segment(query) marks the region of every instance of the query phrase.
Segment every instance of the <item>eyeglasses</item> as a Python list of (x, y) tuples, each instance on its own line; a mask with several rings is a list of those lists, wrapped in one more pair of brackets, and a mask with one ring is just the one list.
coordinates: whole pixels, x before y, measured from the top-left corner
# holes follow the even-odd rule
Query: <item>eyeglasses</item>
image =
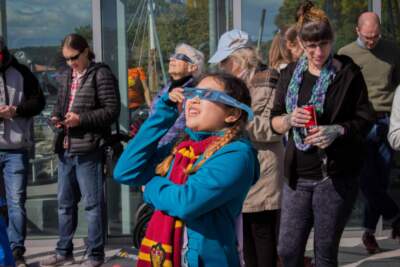
[(220, 103), (233, 107), (238, 108), (244, 111), (248, 114), (248, 121), (251, 121), (253, 119), (254, 115), (250, 107), (249, 106), (238, 101), (232, 97), (223, 92), (216, 90), (212, 90), (200, 88), (189, 87), (185, 87), (184, 90), (183, 94), (186, 99), (191, 99), (195, 97), (202, 99)]
[(313, 51), (317, 49), (318, 46), (320, 49), (324, 49), (325, 48), (332, 43), (330, 42), (332, 41), (325, 40), (327, 41), (323, 41), (312, 43), (311, 42), (307, 44), (303, 43), (304, 48), (308, 51)]
[(181, 60), (188, 63), (193, 64), (194, 64), (193, 60), (191, 58), (184, 54), (180, 53), (173, 53), (175, 54), (171, 54), (169, 58), (172, 59)]
[(70, 61), (74, 61), (78, 59), (82, 53), (83, 52), (80, 52), (74, 56), (70, 57), (65, 57), (63, 58), (67, 61), (66, 62)]

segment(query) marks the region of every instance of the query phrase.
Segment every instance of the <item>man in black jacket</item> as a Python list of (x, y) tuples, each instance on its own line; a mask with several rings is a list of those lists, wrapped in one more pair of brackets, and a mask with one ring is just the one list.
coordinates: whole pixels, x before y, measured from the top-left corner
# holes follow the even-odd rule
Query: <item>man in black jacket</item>
[(45, 100), (37, 79), (27, 67), (18, 63), (16, 59), (10, 54), (1, 37), (0, 38), (0, 170), (4, 181), (6, 196), (6, 201), (8, 208), (9, 222), (8, 233), (10, 244), (17, 267), (21, 267), (26, 266), (23, 255), (25, 251), (24, 243), (26, 234), (26, 214), (25, 207), (27, 183), (28, 157), (28, 151), (33, 145), (33, 117), (41, 112), (45, 105)]

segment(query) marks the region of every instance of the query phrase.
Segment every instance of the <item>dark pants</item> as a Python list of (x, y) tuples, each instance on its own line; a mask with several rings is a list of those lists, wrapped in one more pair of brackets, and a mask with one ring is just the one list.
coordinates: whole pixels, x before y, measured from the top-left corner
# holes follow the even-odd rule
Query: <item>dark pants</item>
[(377, 120), (367, 137), (367, 151), (364, 166), (361, 173), (360, 180), (360, 184), (361, 190), (365, 198), (365, 202), (363, 224), (365, 228), (374, 231), (380, 216), (382, 215), (384, 219), (393, 219), (399, 212), (399, 208), (388, 194), (389, 181), (392, 160), (393, 152), (388, 143), (387, 138), (389, 123), (389, 117), (387, 116)]
[(327, 178), (321, 181), (316, 181), (303, 179), (299, 179), (297, 185), (296, 190), (291, 189), (287, 184), (284, 185), (281, 212), (280, 226), (278, 246), (278, 254), (281, 258), (284, 267), (299, 267), (303, 266), (303, 260), (306, 244), (312, 227), (314, 227), (314, 251), (316, 267), (338, 266), (337, 256), (340, 239), (346, 223), (350, 215), (357, 196), (358, 188), (356, 180), (349, 177), (343, 177), (340, 180)]
[(59, 239), (56, 250), (58, 254), (65, 256), (72, 255), (73, 249), (73, 245), (72, 241), (77, 225), (78, 219), (77, 215), (78, 211), (78, 206), (81, 196), (83, 197), (88, 227), (88, 237), (87, 241), (89, 258), (93, 260), (104, 260), (104, 234), (103, 215), (104, 211), (103, 176), (102, 167), (103, 155), (101, 151), (95, 151), (85, 155), (71, 156), (67, 154), (59, 155), (58, 176), (58, 201)]
[(243, 213), (243, 224), (244, 258), (246, 267), (262, 267), (271, 266), (275, 267), (277, 263), (277, 233), (279, 210), (272, 210), (270, 211), (266, 211), (251, 213)]

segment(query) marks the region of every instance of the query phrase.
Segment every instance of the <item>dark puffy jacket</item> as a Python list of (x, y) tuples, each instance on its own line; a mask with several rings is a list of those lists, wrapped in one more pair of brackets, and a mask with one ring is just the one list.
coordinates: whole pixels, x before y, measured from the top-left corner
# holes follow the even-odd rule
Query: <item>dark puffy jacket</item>
[[(74, 154), (85, 154), (102, 146), (107, 140), (111, 133), (111, 125), (118, 120), (120, 109), (120, 98), (116, 79), (107, 65), (100, 63), (91, 63), (86, 73), (82, 79), (81, 84), (76, 93), (74, 101), (70, 111), (79, 114), (80, 118), (80, 125), (76, 127), (68, 129), (67, 136), (69, 143), (69, 153)], [(63, 83), (63, 87), (59, 90), (57, 103), (54, 108), (52, 116), (56, 116), (63, 120), (67, 112), (72, 78), (72, 70), (69, 69), (66, 73)], [(57, 154), (63, 152), (63, 141), (66, 134), (66, 130), (56, 134), (54, 147)]]

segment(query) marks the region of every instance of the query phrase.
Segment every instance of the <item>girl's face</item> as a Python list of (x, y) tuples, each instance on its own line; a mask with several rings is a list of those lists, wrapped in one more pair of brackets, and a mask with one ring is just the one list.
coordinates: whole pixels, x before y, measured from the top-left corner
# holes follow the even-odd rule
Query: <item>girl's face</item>
[[(186, 126), (191, 129), (195, 131), (204, 131), (213, 132), (222, 130), (226, 127), (227, 123), (232, 123), (236, 121), (240, 118), (241, 111), (237, 109), (231, 108), (223, 104), (206, 100), (196, 97), (191, 99), (186, 100), (185, 108)], [(216, 80), (212, 77), (207, 77), (202, 79), (196, 87), (200, 88), (216, 90), (220, 91), (224, 91), (224, 86), (220, 82)]]
[(321, 69), (326, 62), (328, 58), (332, 51), (332, 41), (328, 40), (320, 40), (322, 41), (314, 42), (310, 42), (304, 41), (302, 44), (305, 53), (307, 57), (309, 64), (318, 69)]
[(63, 56), (66, 61), (66, 62), (72, 69), (76, 71), (81, 72), (86, 69), (89, 64), (88, 54), (89, 50), (86, 48), (83, 52), (79, 52), (79, 51), (66, 46), (64, 46), (62, 50), (62, 52)]

